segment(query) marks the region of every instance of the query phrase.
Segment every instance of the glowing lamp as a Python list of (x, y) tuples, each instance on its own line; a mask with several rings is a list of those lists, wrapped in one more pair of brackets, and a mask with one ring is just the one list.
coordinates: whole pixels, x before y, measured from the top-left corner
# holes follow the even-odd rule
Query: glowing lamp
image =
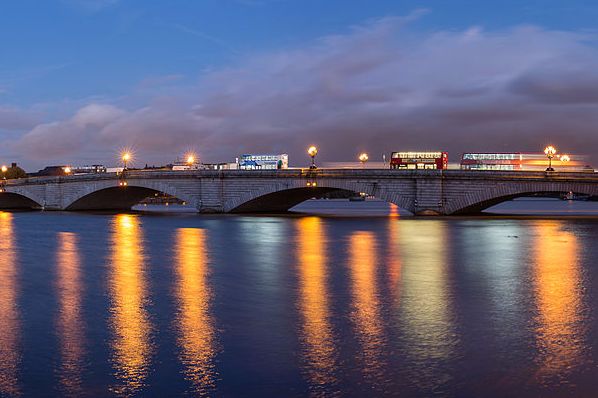
[(549, 167), (545, 170), (548, 171), (554, 171), (554, 169), (552, 167), (552, 159), (555, 155), (557, 151), (555, 147), (551, 145), (548, 145), (544, 150), (545, 155), (546, 155), (549, 160)]

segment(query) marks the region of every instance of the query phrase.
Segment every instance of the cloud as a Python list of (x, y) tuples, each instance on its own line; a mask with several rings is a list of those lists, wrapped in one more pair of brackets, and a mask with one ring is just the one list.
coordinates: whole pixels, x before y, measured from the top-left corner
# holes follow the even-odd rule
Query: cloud
[(0, 105), (0, 131), (4, 130), (11, 131), (19, 131), (33, 128), (40, 120), (40, 115), (33, 111), (29, 111), (14, 107)]
[(226, 42), (219, 38), (196, 29), (180, 24), (175, 24), (171, 26), (175, 29), (180, 31), (210, 42), (220, 47), (221, 47), (230, 52), (236, 54), (238, 50), (236, 50)]
[(185, 149), (194, 146), (207, 161), (230, 161), (243, 152), (288, 152), (293, 164), (306, 164), (305, 148), (314, 142), (320, 146), (319, 158), (323, 160), (351, 160), (361, 151), (369, 151), (373, 160), (394, 149), (448, 150), (454, 162), (463, 151), (537, 151), (549, 141), (569, 152), (597, 152), (598, 98), (598, 51), (592, 38), (582, 33), (555, 31), (522, 25), (501, 31), (486, 31), (480, 27), (457, 31), (421, 32), (410, 27), (424, 11), (418, 11), (410, 16), (385, 18), (352, 28), (348, 33), (323, 37), (307, 46), (246, 57), (235, 66), (204, 73), (198, 84), (188, 87), (183, 85), (136, 108), (93, 103), (77, 110), (71, 118), (38, 125), (22, 137), (16, 145), (31, 158), (51, 159), (103, 149), (110, 160), (114, 150), (124, 145), (134, 145), (142, 158), (152, 162), (170, 162)]
[(89, 147), (96, 141), (95, 137), (98, 131), (115, 122), (125, 115), (125, 112), (111, 105), (91, 104), (80, 109), (70, 118), (66, 120), (40, 124), (36, 126), (19, 140), (15, 145), (16, 149), (27, 152), (30, 157), (46, 159), (57, 159), (61, 157), (68, 157)]

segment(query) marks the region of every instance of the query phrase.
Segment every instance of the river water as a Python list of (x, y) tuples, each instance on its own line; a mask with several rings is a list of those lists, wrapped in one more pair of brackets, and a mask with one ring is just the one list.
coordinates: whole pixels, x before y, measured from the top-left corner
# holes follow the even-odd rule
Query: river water
[(306, 396), (555, 396), (559, 395), (594, 396), (598, 377), (598, 245), (598, 218), (404, 218), (391, 209), (391, 215), (364, 217), (326, 217), (303, 215), (280, 217), (59, 213), (0, 213), (0, 396)]

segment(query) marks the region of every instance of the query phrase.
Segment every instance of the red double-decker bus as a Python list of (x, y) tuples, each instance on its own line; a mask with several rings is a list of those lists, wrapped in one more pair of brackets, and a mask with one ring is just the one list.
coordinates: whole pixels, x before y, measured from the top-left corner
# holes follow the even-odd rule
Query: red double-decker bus
[(448, 169), (448, 152), (391, 152), (390, 167), (392, 169), (412, 170), (433, 169)]

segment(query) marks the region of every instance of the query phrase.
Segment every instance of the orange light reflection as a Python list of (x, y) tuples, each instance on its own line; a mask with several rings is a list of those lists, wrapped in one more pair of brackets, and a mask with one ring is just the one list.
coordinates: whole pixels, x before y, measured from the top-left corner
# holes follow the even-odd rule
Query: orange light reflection
[(387, 264), (387, 273), (389, 285), (389, 290), (393, 296), (395, 304), (397, 306), (400, 299), (401, 264), (401, 253), (399, 249), (400, 230), (399, 221), (391, 218), (388, 222), (388, 258), (386, 262)]
[(111, 315), (111, 325), (113, 334), (112, 347), (112, 362), (118, 382), (112, 389), (117, 395), (131, 395), (137, 392), (144, 386), (148, 371), (151, 352), (150, 332), (151, 326), (146, 309), (147, 301), (144, 267), (143, 238), (139, 220), (136, 216), (120, 214), (116, 216), (112, 228), (112, 253), (109, 286), (112, 300)]
[(396, 205), (392, 203), (389, 203), (389, 217), (393, 218), (397, 218), (400, 217), (399, 211), (399, 207)]
[(536, 234), (537, 238), (535, 255), (537, 262), (534, 273), (535, 287), (538, 310), (538, 327), (537, 332), (541, 365), (539, 372), (539, 377), (565, 377), (568, 371), (580, 363), (582, 352), (584, 346), (582, 332), (579, 323), (582, 310), (581, 297), (582, 290), (580, 270), (578, 263), (578, 245), (576, 237), (573, 233), (563, 230), (560, 222), (556, 221), (544, 222), (539, 226)]
[(191, 381), (195, 393), (202, 396), (207, 395), (214, 389), (217, 376), (214, 361), (216, 353), (216, 339), (213, 320), (210, 311), (212, 293), (208, 281), (209, 270), (208, 265), (208, 256), (205, 230), (190, 228), (182, 228), (177, 231), (176, 239), (177, 249), (177, 285), (176, 289), (179, 303), (179, 312), (177, 318), (179, 337), (179, 345), (181, 349), (179, 358), (185, 367), (185, 377)]
[(299, 285), (300, 292), (298, 305), (302, 318), (302, 329), (301, 333), (305, 371), (309, 377), (310, 387), (315, 392), (321, 392), (322, 387), (336, 383), (334, 372), (336, 366), (334, 334), (330, 321), (327, 264), (326, 252), (327, 248), (325, 231), (320, 218), (316, 217), (305, 217), (297, 221), (297, 233), (298, 239), (297, 250)]
[(20, 388), (18, 382), (18, 369), (20, 361), (19, 342), (20, 326), (18, 309), (17, 304), (18, 276), (16, 250), (14, 243), (14, 236), (13, 217), (11, 213), (0, 212), (0, 252), (2, 256), (0, 263), (0, 396), (15, 396), (20, 395)]
[(355, 326), (356, 332), (362, 348), (363, 372), (370, 382), (375, 382), (381, 380), (384, 366), (381, 356), (385, 343), (384, 332), (382, 325), (381, 312), (376, 279), (376, 267), (377, 263), (376, 252), (377, 243), (374, 234), (370, 232), (359, 231), (352, 234), (350, 238), (350, 268), (352, 287), (353, 305), (352, 320)]

